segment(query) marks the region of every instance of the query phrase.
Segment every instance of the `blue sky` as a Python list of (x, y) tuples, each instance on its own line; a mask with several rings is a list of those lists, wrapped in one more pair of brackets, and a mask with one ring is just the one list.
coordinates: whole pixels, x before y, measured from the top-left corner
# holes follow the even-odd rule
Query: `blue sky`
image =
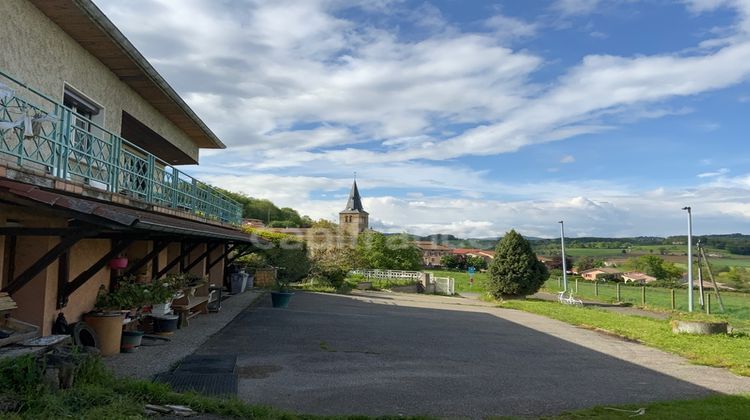
[(354, 171), (374, 228), (384, 231), (483, 237), (497, 236), (512, 228), (533, 236), (555, 236), (562, 218), (570, 236), (624, 236), (684, 234), (686, 222), (681, 206), (693, 206), (696, 233), (750, 233), (750, 156), (745, 153), (750, 104), (750, 0), (623, 1), (589, 0), (525, 1), (277, 0), (95, 1), (229, 147), (221, 151), (202, 151), (201, 165), (190, 172), (217, 185), (294, 208), (313, 217), (335, 220), (343, 207)]

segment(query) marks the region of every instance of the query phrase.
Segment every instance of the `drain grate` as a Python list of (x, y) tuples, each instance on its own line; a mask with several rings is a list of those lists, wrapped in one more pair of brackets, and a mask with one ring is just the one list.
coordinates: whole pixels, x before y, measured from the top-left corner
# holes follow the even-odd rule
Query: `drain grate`
[(181, 372), (174, 372), (157, 375), (156, 381), (166, 383), (170, 385), (174, 391), (181, 392), (194, 391), (205, 395), (224, 396), (236, 396), (238, 389), (238, 378), (236, 374), (201, 374)]
[(236, 371), (237, 355), (191, 355), (182, 360), (175, 372), (203, 373), (205, 374), (226, 373), (235, 373)]
[(225, 396), (233, 396), (237, 394), (238, 386), (238, 377), (236, 365), (237, 355), (192, 355), (185, 358), (173, 372), (164, 373), (157, 376), (155, 381), (169, 384), (177, 392), (195, 391), (206, 395)]

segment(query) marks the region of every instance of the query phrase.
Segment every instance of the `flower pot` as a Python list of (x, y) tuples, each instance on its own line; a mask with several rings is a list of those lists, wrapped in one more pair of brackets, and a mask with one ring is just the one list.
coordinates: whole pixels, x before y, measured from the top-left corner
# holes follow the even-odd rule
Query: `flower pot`
[(121, 348), (121, 352), (129, 353), (135, 351), (136, 347), (140, 346), (141, 342), (144, 332), (140, 331), (123, 331), (122, 335)]
[(158, 316), (165, 315), (171, 313), (171, 301), (169, 302), (157, 304), (152, 305), (151, 313)]
[(123, 314), (119, 312), (105, 312), (103, 313), (95, 313), (89, 314), (84, 317), (84, 321), (93, 329), (96, 334), (99, 349), (102, 356), (107, 356), (116, 354), (120, 352), (123, 320)]
[(170, 333), (175, 331), (178, 327), (179, 316), (175, 315), (162, 315), (160, 316), (152, 316), (153, 320), (153, 324), (154, 332), (161, 333)]
[(293, 294), (294, 293), (288, 292), (271, 292), (272, 307), (279, 308), (284, 308), (288, 307), (289, 302)]
[(128, 264), (128, 259), (124, 257), (119, 257), (121, 258), (115, 258), (111, 260), (110, 260), (109, 264), (110, 268), (115, 269), (123, 269), (127, 268)]

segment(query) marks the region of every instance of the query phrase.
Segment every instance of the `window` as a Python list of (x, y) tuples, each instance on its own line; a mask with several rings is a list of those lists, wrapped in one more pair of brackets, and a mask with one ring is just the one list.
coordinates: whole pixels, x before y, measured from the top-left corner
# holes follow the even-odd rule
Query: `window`
[(100, 115), (103, 108), (81, 94), (66, 86), (64, 92), (63, 104), (73, 111), (71, 126), (71, 138), (72, 146), (78, 150), (90, 152), (91, 145), (90, 136), (93, 130), (92, 122), (97, 122), (101, 119)]

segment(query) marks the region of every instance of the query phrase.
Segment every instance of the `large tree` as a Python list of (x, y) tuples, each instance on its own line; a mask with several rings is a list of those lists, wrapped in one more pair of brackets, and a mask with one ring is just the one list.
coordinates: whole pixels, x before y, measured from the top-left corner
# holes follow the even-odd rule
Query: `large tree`
[(496, 298), (512, 296), (522, 296), (534, 294), (540, 289), (549, 276), (547, 268), (537, 258), (528, 241), (515, 231), (511, 229), (497, 245), (495, 257), (489, 267), (488, 291)]
[(408, 235), (403, 234), (386, 236), (381, 233), (372, 231), (366, 231), (358, 236), (356, 248), (356, 259), (358, 268), (382, 269), (407, 270), (417, 270), (421, 268), (422, 257), (421, 251), (416, 246)]

